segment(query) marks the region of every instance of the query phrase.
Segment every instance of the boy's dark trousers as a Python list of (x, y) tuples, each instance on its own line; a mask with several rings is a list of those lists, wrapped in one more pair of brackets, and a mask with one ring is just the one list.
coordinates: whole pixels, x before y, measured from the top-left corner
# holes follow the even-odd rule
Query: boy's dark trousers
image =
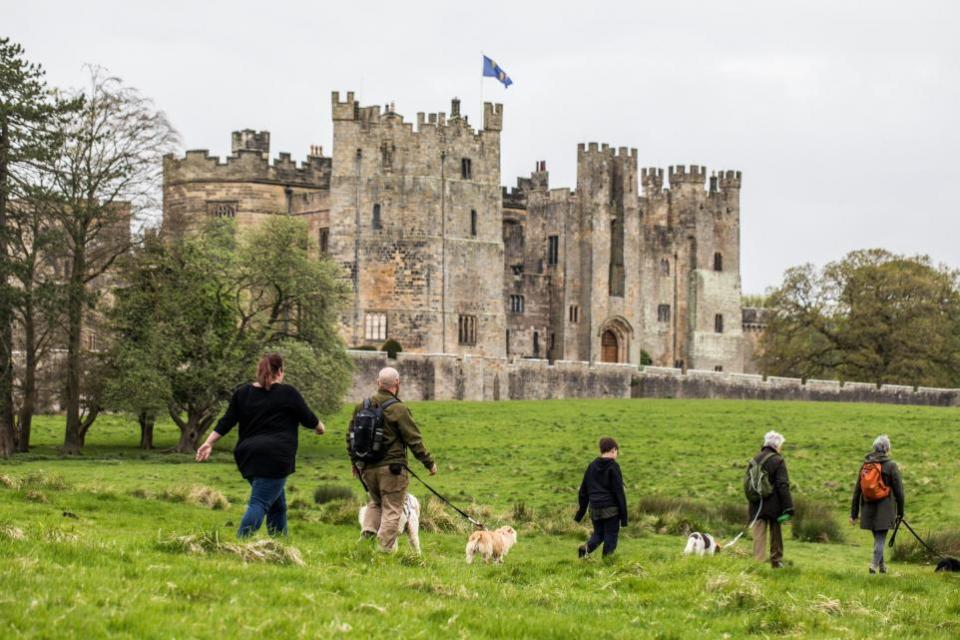
[(590, 553), (603, 543), (603, 556), (611, 555), (615, 550), (617, 546), (620, 526), (620, 517), (618, 515), (610, 518), (592, 520), (594, 531), (592, 535), (587, 542), (587, 552)]

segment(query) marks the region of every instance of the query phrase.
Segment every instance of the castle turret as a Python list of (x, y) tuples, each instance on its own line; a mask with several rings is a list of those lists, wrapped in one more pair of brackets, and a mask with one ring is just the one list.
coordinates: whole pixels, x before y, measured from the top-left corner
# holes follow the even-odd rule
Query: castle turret
[(496, 104), (485, 102), (484, 107), (483, 127), (485, 131), (502, 131), (503, 123), (503, 105), (498, 103)]
[(662, 191), (664, 179), (663, 169), (651, 167), (641, 169), (641, 182), (645, 196), (650, 196), (657, 195)]
[(270, 153), (270, 135), (269, 131), (255, 131), (251, 129), (243, 129), (245, 130), (232, 132), (231, 143), (232, 154), (236, 155), (243, 150), (250, 150), (259, 151), (264, 159), (269, 159)]

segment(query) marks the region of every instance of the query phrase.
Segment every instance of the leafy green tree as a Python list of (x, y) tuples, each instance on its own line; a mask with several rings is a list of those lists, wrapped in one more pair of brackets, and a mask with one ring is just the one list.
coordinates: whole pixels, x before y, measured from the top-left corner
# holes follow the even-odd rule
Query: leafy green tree
[[(181, 433), (176, 451), (193, 452), (215, 420), (223, 404), (236, 386), (251, 378), (256, 360), (266, 351), (277, 350), (288, 356), (288, 381), (299, 386), (310, 404), (323, 414), (336, 410), (349, 380), (350, 364), (336, 329), (336, 314), (346, 292), (331, 262), (310, 257), (306, 246), (307, 229), (300, 220), (276, 215), (236, 240), (232, 221), (213, 221), (198, 234), (156, 245), (137, 258), (127, 284), (118, 293), (113, 319), (119, 337), (112, 358), (117, 364), (108, 396), (116, 399), (122, 390), (140, 381), (152, 391), (126, 399), (126, 409), (134, 413), (157, 408), (150, 398), (161, 398)], [(121, 365), (150, 362), (156, 367), (154, 374), (143, 364)]]
[(14, 310), (19, 293), (13, 281), (21, 270), (11, 250), (11, 220), (23, 206), (22, 199), (39, 165), (46, 163), (59, 152), (61, 141), (61, 121), (80, 106), (77, 100), (62, 100), (47, 88), (42, 68), (26, 59), (22, 47), (6, 38), (0, 38), (0, 457), (7, 457), (14, 451), (16, 435), (14, 429), (13, 382), (13, 334)]
[(927, 257), (906, 257), (875, 249), (853, 252), (818, 271), (809, 264), (788, 270), (782, 285), (770, 295), (769, 304), (774, 312), (761, 341), (761, 363), (765, 373), (811, 377), (836, 377), (841, 379), (937, 386), (956, 385), (960, 380), (960, 296), (957, 273), (943, 267), (935, 267)]

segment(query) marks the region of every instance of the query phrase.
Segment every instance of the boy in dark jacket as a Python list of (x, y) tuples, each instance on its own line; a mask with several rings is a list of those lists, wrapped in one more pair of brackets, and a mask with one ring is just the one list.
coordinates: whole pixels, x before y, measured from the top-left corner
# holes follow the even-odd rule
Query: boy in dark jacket
[(580, 546), (578, 552), (581, 559), (603, 543), (603, 557), (612, 554), (617, 546), (620, 526), (627, 526), (627, 508), (621, 471), (616, 461), (618, 454), (618, 444), (613, 438), (604, 437), (599, 440), (600, 456), (587, 467), (579, 492), (579, 508), (575, 517), (576, 522), (580, 522), (589, 508), (594, 531), (586, 544)]

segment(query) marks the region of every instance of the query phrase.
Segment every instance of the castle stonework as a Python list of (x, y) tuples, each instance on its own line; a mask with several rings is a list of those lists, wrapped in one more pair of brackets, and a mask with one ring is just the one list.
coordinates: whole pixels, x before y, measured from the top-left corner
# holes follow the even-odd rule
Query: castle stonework
[(269, 162), (269, 132), (241, 131), (232, 133), (232, 155), (223, 162), (204, 151), (188, 151), (184, 157), (164, 159), (164, 227), (175, 233), (187, 232), (206, 216), (231, 216), (240, 227), (255, 225), (269, 215), (300, 215), (308, 221), (312, 247), (342, 267), (343, 277), (352, 285), (352, 298), (341, 314), (341, 334), (349, 346), (380, 345), (387, 339), (397, 340), (405, 351), (495, 358), (520, 357), (639, 364), (646, 353), (654, 365), (729, 371), (752, 369), (752, 341), (745, 341), (740, 300), (740, 171), (722, 171), (709, 175), (700, 165), (670, 167), (665, 177), (663, 168), (638, 168), (637, 150), (590, 143), (578, 145), (576, 189), (550, 188), (546, 162), (538, 162), (533, 173), (508, 191), (500, 186), (500, 138), (503, 125), (503, 105), (485, 103), (482, 126), (474, 130), (454, 98), (450, 113), (418, 114), (414, 126), (389, 106), (360, 106), (351, 93), (332, 92), (333, 134), (332, 158), (316, 147), (299, 167), (285, 154)]

